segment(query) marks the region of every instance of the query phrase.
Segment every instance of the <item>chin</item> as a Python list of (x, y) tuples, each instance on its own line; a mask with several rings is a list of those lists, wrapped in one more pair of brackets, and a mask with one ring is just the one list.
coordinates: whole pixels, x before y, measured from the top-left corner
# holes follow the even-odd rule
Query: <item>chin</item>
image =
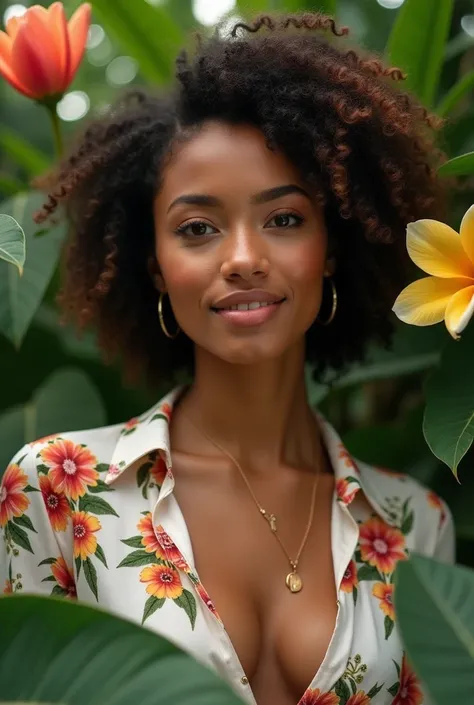
[(268, 362), (283, 355), (291, 346), (275, 342), (270, 343), (266, 342), (264, 345), (263, 341), (259, 344), (255, 341), (246, 340), (248, 341), (241, 341), (238, 345), (232, 344), (220, 347), (214, 351), (209, 350), (214, 356), (230, 364), (241, 365), (256, 365)]

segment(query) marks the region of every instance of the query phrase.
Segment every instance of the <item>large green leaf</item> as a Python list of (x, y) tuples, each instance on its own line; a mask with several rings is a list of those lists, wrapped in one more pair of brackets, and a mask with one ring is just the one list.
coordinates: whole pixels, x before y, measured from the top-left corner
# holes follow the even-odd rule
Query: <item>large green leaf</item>
[(51, 598), (15, 595), (0, 598), (0, 622), (2, 629), (0, 644), (0, 662), (1, 702), (42, 703), (76, 705), (166, 705), (242, 705), (242, 701), (212, 672), (157, 634), (95, 608), (69, 601)]
[(424, 683), (436, 705), (452, 705), (456, 703), (468, 703), (471, 699), (470, 694), (474, 692), (474, 591), (474, 572), (464, 567), (447, 565), (415, 554), (409, 561), (400, 562), (397, 568), (395, 580), (395, 608), (402, 637), (410, 661)]
[(8, 128), (4, 127), (0, 127), (0, 147), (2, 152), (10, 157), (13, 161), (24, 169), (29, 176), (37, 176), (46, 170), (49, 165), (49, 160), (46, 155), (27, 141), (23, 136)]
[(434, 455), (448, 465), (456, 476), (458, 465), (472, 444), (474, 436), (474, 325), (470, 324), (460, 341), (449, 341), (442, 355), (441, 364), (432, 374), (426, 386), (426, 406), (423, 429), (427, 441)]
[(17, 221), (11, 216), (4, 214), (0, 214), (0, 258), (14, 265), (18, 268), (20, 275), (23, 273), (23, 268), (25, 261), (25, 235), (23, 230)]
[(436, 97), (441, 69), (443, 64), (445, 47), (450, 27), (453, 7), (453, 0), (406, 0), (399, 11), (390, 36), (387, 48), (388, 57), (390, 62), (406, 71), (408, 75), (406, 85), (417, 95), (420, 100), (428, 106), (432, 106)]
[(318, 384), (311, 379), (311, 370), (307, 368), (307, 374), (306, 378), (310, 403), (314, 405), (318, 404), (329, 394), (332, 389), (340, 389), (377, 380), (386, 379), (423, 372), (432, 368), (439, 362), (441, 346), (445, 339), (445, 333), (439, 328), (422, 329), (397, 323), (392, 347), (388, 350), (376, 347), (369, 351), (366, 360), (362, 363), (352, 365), (346, 372), (338, 377), (330, 384)]
[(307, 10), (318, 11), (332, 15), (336, 15), (336, 0), (237, 0), (237, 8), (243, 13), (247, 15), (256, 14), (262, 12), (278, 10), (282, 11), (293, 12)]
[(440, 102), (437, 108), (437, 113), (443, 117), (449, 114), (458, 104), (461, 100), (471, 92), (474, 87), (474, 70), (471, 70), (464, 75), (447, 93)]
[(438, 173), (443, 176), (466, 176), (474, 173), (474, 152), (470, 152), (454, 158), (446, 162), (439, 167)]
[(59, 370), (49, 377), (39, 388), (28, 402), (8, 410), (0, 415), (0, 476), (15, 452), (26, 443), (53, 433), (71, 431), (102, 426), (106, 424), (106, 414), (103, 402), (96, 388), (85, 372), (79, 369), (68, 368)]
[(291, 12), (295, 12), (305, 10), (317, 11), (334, 16), (336, 13), (336, 0), (281, 0), (282, 9)]
[(273, 0), (237, 0), (237, 9), (241, 12), (246, 15), (250, 15), (275, 9), (275, 4)]
[(93, 7), (98, 18), (107, 30), (116, 37), (122, 48), (138, 61), (142, 75), (152, 82), (162, 83), (171, 79), (174, 74), (174, 62), (175, 56), (184, 42), (184, 37), (182, 31), (163, 8), (153, 6), (145, 0), (98, 0), (92, 0)]
[(33, 212), (43, 204), (44, 196), (36, 192), (24, 192), (0, 204), (0, 212), (10, 215), (21, 225), (25, 233), (27, 257), (22, 278), (20, 278), (16, 270), (4, 261), (0, 261), (0, 332), (12, 341), (18, 348), (40, 303), (57, 264), (65, 231), (64, 224), (54, 225), (43, 237), (34, 237), (38, 229), (33, 220)]

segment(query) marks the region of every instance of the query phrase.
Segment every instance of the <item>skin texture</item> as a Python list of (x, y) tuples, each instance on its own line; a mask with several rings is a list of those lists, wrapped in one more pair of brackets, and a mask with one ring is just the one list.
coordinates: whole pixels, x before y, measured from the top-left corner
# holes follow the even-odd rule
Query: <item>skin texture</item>
[[(304, 389), (304, 336), (320, 309), (324, 271), (334, 270), (334, 263), (326, 261), (327, 236), (320, 206), (292, 164), (282, 155), (269, 149), (261, 132), (250, 126), (210, 122), (173, 151), (154, 204), (157, 264), (153, 275), (157, 288), (168, 293), (177, 324), (195, 342), (195, 381), (180, 401), (171, 424), (171, 446), (177, 498), (189, 528), (198, 572), (217, 607), (259, 705), (294, 705), (301, 697), (322, 662), (334, 628), (337, 609), (330, 541), (330, 510), (334, 481)], [(235, 466), (191, 425), (190, 419), (239, 460), (261, 504), (277, 516), (279, 533), (291, 557), (296, 556), (308, 520), (314, 471), (322, 471), (312, 528), (298, 568), (305, 584), (302, 593), (292, 595), (284, 584), (290, 565), (256, 507)], [(271, 320), (250, 328), (236, 327), (210, 309), (226, 293), (259, 289), (286, 297)], [(291, 193), (265, 203), (254, 203), (256, 194), (291, 183), (309, 194)], [(171, 204), (187, 193), (213, 196), (220, 205)]]

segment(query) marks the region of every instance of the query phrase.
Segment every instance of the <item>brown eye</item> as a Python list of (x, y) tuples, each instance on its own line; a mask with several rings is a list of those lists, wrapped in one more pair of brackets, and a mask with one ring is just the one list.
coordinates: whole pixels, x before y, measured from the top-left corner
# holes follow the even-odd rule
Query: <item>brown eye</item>
[(182, 225), (177, 228), (177, 232), (183, 235), (191, 237), (202, 237), (210, 235), (217, 232), (214, 227), (203, 221), (193, 221), (186, 224)]
[(291, 213), (281, 213), (274, 216), (268, 223), (266, 227), (285, 228), (283, 229), (297, 227), (302, 224), (303, 220), (301, 217)]

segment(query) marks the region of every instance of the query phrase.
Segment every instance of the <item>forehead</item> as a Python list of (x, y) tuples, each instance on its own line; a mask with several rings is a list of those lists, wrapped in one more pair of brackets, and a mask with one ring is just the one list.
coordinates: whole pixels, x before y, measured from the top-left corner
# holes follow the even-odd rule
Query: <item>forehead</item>
[(193, 135), (173, 148), (171, 157), (163, 172), (160, 192), (165, 197), (173, 198), (177, 192), (188, 192), (245, 191), (249, 193), (255, 193), (271, 187), (287, 183), (304, 183), (297, 169), (282, 153), (273, 151), (267, 146), (264, 135), (256, 128), (246, 125), (235, 125), (219, 122), (210, 122), (205, 124)]

